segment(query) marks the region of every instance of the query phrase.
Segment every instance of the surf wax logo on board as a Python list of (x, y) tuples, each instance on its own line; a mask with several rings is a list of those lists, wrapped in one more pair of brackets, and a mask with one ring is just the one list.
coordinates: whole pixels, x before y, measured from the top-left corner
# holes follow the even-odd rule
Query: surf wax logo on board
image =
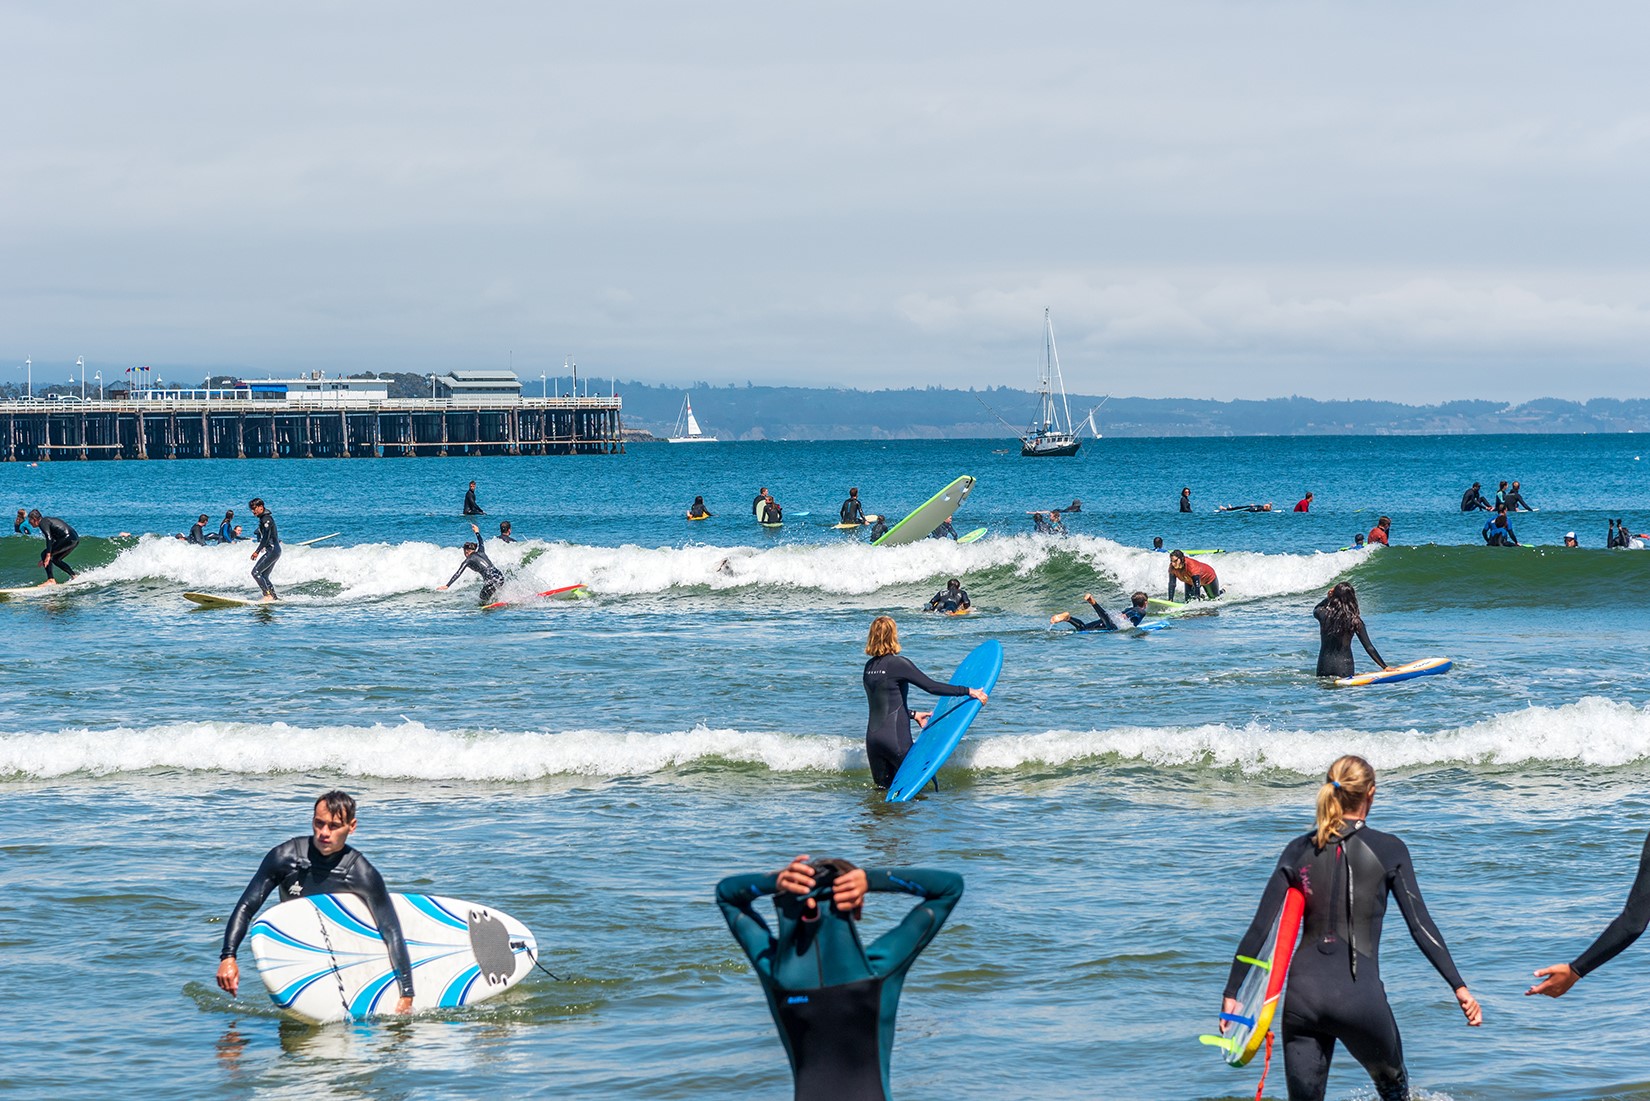
[(503, 924), (486, 910), (470, 910), (467, 914), (468, 933), (473, 955), (482, 974), (490, 985), (503, 985), (515, 972), (515, 959), (508, 933)]

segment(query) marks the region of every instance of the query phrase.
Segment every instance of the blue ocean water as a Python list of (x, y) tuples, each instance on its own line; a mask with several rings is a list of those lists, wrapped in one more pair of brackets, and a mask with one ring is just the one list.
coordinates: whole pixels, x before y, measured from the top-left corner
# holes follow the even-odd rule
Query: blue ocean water
[[(785, 1060), (757, 987), (709, 897), (722, 874), (775, 867), (797, 851), (962, 871), (969, 893), (908, 983), (893, 1071), (897, 1096), (1253, 1097), (1255, 1080), (1195, 1041), (1212, 1023), (1227, 962), (1280, 847), (1309, 824), (1316, 777), (1341, 752), (1365, 753), (1382, 773), (1374, 823), (1408, 840), (1430, 905), (1487, 1017), (1471, 1031), (1395, 919), (1389, 925), (1383, 970), (1422, 1096), (1460, 1099), (1650, 1096), (1650, 1037), (1626, 1022), (1650, 994), (1650, 962), (1633, 949), (1558, 1002), (1521, 997), (1533, 967), (1573, 958), (1620, 909), (1650, 823), (1650, 700), (1642, 665), (1650, 635), (1649, 555), (1600, 550), (1609, 517), (1650, 530), (1650, 481), (1636, 436), (1099, 440), (1073, 460), (1024, 460), (996, 441), (647, 445), (620, 457), (0, 464), (0, 508), (39, 507), (79, 528), (82, 586), (1, 603), (0, 700), (0, 977), (14, 1024), (0, 1090), (15, 1097), (180, 1092), (193, 1098), (329, 1090), (355, 1096), (774, 1097), (788, 1091)], [(212, 986), (222, 921), (264, 850), (306, 828), (310, 798), (335, 785), (362, 799), (359, 844), (395, 886), (485, 900), (528, 922), (553, 972), (475, 1010), (436, 1019), (309, 1028), (273, 1013), (251, 975), (237, 1002)], [(870, 618), (895, 614), (908, 656), (941, 675), (986, 637), (1005, 645), (1003, 680), (934, 795), (891, 809), (872, 792), (863, 757), (862, 645)], [(1229, 600), (1145, 637), (1074, 636), (1047, 617), (1166, 586), (1152, 538), (1213, 555)], [(1332, 690), (1315, 681), (1313, 603), (1340, 579), (1357, 584), (1373, 639), (1389, 662), (1449, 655), (1452, 674), (1380, 689)], [(184, 590), (252, 595), (247, 547), (194, 549), (170, 535), (256, 495), (268, 500), (289, 546), (273, 576), (285, 599), (275, 610), (196, 610)], [(979, 480), (956, 525), (989, 528), (980, 542), (876, 549), (829, 527), (848, 486), (896, 518), (961, 473)], [(479, 612), (473, 574), (442, 594), (469, 530), (458, 509), (469, 479), (479, 481), (484, 535), (509, 518), (521, 543), (488, 543), (514, 597), (582, 581), (593, 597)], [(1485, 548), (1456, 503), (1468, 482), (1519, 478), (1537, 511), (1514, 521), (1527, 550)], [(964, 579), (980, 611), (954, 620), (915, 611), (950, 575)], [(39, 541), (0, 538), (0, 586), (33, 583)], [(1084, 501), (1065, 538), (1032, 536), (1027, 511)], [(772, 533), (750, 522), (750, 498), (764, 485), (784, 504), (789, 523)], [(1395, 546), (1370, 553), (1340, 549), (1385, 514)], [(1369, 1097), (1367, 1079), (1342, 1053), (1330, 1096)], [(1273, 501), (1274, 513), (1216, 514), (1217, 504)], [(700, 524), (681, 519), (695, 493), (718, 515)], [(872, 901), (874, 927), (904, 909), (894, 897)], [(1195, 513), (1175, 512), (1180, 486), (1194, 488)], [(1310, 488), (1311, 514), (1287, 511)]]

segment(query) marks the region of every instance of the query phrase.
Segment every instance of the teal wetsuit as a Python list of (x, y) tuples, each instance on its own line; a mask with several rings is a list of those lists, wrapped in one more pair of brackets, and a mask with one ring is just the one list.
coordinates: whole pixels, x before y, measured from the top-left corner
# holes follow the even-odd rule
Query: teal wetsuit
[[(749, 958), (761, 982), (792, 1067), (796, 1101), (889, 1101), (889, 1068), (899, 999), (908, 969), (939, 930), (963, 893), (964, 880), (954, 873), (928, 869), (900, 868), (883, 870), (866, 869), (869, 891), (911, 893), (924, 899), (894, 928), (867, 947), (861, 943), (855, 921), (831, 908), (829, 897), (819, 897), (816, 917), (806, 919), (804, 897), (779, 891), (777, 873), (732, 876), (718, 883), (717, 900), (731, 931)], [(777, 936), (753, 909), (757, 897), (775, 895)]]

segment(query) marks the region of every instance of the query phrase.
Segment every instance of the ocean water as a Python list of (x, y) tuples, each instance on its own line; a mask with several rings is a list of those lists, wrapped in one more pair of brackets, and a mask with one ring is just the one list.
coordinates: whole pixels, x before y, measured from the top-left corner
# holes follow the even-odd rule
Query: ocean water
[[(1522, 997), (1534, 967), (1572, 959), (1620, 909), (1650, 826), (1650, 554), (1599, 550), (1610, 516), (1650, 530), (1650, 471), (1636, 437), (1099, 440), (1075, 460), (1023, 460), (996, 441), (638, 446), (624, 457), (0, 464), (0, 509), (39, 507), (79, 528), (83, 586), (0, 605), (0, 980), (8, 1021), (0, 1088), (5, 1096), (770, 1098), (788, 1096), (786, 1061), (758, 989), (710, 897), (721, 875), (777, 867), (796, 852), (959, 870), (969, 891), (908, 982), (892, 1069), (896, 1097), (1249, 1098), (1256, 1080), (1196, 1041), (1213, 1024), (1228, 960), (1280, 848), (1309, 824), (1317, 777), (1340, 752), (1366, 754), (1382, 775), (1373, 823), (1408, 840), (1430, 906), (1487, 1018), (1472, 1031), (1392, 913), (1382, 965), (1415, 1083), (1429, 1099), (1650, 1098), (1650, 1032), (1635, 1022), (1650, 993), (1650, 955), (1634, 947), (1558, 1002)], [(406, 1021), (309, 1028), (273, 1012), (243, 950), (243, 998), (231, 1002), (212, 984), (223, 920), (266, 848), (306, 829), (313, 794), (335, 785), (362, 800), (357, 842), (396, 889), (435, 891), (495, 904), (534, 928), (551, 971), (474, 1010)], [(1003, 641), (1002, 682), (933, 795), (890, 808), (869, 787), (859, 671), (867, 622), (884, 611), (899, 619), (906, 654), (942, 676), (983, 638)], [(1047, 626), (1050, 613), (1166, 587), (1151, 537), (1212, 555), (1230, 600), (1144, 637), (1079, 636)], [(1315, 681), (1313, 603), (1340, 579), (1357, 584), (1372, 637), (1389, 662), (1449, 655), (1452, 674), (1383, 688), (1334, 691)], [(267, 499), (290, 546), (275, 571), (280, 607), (202, 611), (180, 599), (186, 589), (252, 594), (247, 548), (191, 548), (170, 537), (203, 511), (216, 518), (256, 494)], [(850, 484), (872, 510), (901, 515), (963, 472), (980, 479), (956, 526), (989, 528), (981, 542), (874, 549), (829, 527)], [(473, 574), (442, 594), (469, 530), (458, 509), (469, 479), (478, 479), (486, 534), (510, 518), (522, 543), (489, 545), (515, 596), (582, 581), (593, 598), (479, 612)], [(1538, 512), (1514, 521), (1529, 550), (1485, 548), (1456, 503), (1468, 482), (1519, 477)], [(949, 575), (963, 578), (980, 613), (955, 620), (915, 612)], [(0, 537), (0, 586), (32, 583), (40, 543)], [(1032, 536), (1026, 510), (1084, 502), (1065, 539)], [(790, 520), (772, 533), (750, 522), (750, 498), (765, 484)], [(1329, 1096), (1369, 1098), (1366, 1076), (1340, 1052)], [(1392, 517), (1392, 549), (1341, 551), (1381, 513)], [(872, 899), (866, 921), (880, 929), (909, 904), (899, 896)], [(1271, 500), (1274, 514), (1215, 514), (1216, 504)], [(717, 517), (690, 525), (680, 516), (699, 492)], [(1175, 512), (1180, 486), (1192, 485), (1197, 513)], [(1306, 488), (1317, 495), (1312, 514), (1287, 512)]]

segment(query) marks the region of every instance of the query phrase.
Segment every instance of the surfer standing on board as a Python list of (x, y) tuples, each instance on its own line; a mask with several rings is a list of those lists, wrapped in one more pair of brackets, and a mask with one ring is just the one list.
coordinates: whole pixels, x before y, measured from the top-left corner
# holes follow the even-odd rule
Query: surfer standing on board
[[(762, 985), (793, 1071), (795, 1101), (886, 1101), (890, 1097), (889, 1068), (899, 1000), (908, 969), (937, 934), (964, 891), (964, 878), (951, 872), (917, 868), (863, 869), (842, 858), (814, 860), (804, 853), (779, 872), (728, 876), (717, 885), (716, 899), (731, 932), (745, 952)], [(922, 900), (892, 929), (867, 946), (860, 941), (858, 926), (867, 893), (913, 894)], [(777, 933), (753, 910), (756, 899), (774, 895)]]
[(485, 551), (483, 538), (479, 535), (479, 526), (472, 522), (471, 526), (476, 541), (463, 543), (464, 560), (447, 584), (438, 587), (438, 591), (447, 591), (468, 569), (476, 572), (483, 582), (479, 603), (484, 606), (491, 603), (504, 582), (503, 574), (491, 561)]
[(278, 890), (281, 901), (324, 894), (355, 894), (367, 904), (393, 966), (401, 995), (395, 1011), (402, 1014), (411, 1012), (414, 992), (412, 967), (399, 922), (382, 876), (363, 855), (346, 844), (357, 826), (355, 799), (336, 789), (319, 796), (313, 808), (312, 835), (295, 837), (269, 851), (232, 911), (226, 925), (216, 985), (233, 997), (237, 996), (240, 977), (236, 955), (252, 919), (270, 893)]
[(1332, 764), (1316, 798), (1316, 830), (1289, 842), (1267, 884), (1254, 919), (1239, 945), (1225, 990), (1224, 1013), (1241, 1012), (1235, 996), (1251, 960), (1257, 957), (1291, 887), (1305, 894), (1300, 944), (1288, 969), (1288, 994), (1282, 1010), (1282, 1037), (1288, 1096), (1294, 1101), (1323, 1098), (1336, 1040), (1367, 1070), (1382, 1101), (1407, 1101), (1411, 1097), (1399, 1033), (1381, 981), (1378, 952), (1388, 897), (1394, 897), (1417, 945), (1450, 987), (1469, 1025), (1480, 1026), (1483, 1012), (1465, 985), (1422, 899), (1407, 846), (1398, 837), (1366, 827), (1376, 790), (1374, 769), (1359, 756), (1342, 756)]
[(27, 518), (46, 540), (46, 547), (41, 556), (40, 563), (46, 574), (45, 585), (58, 584), (53, 574), (54, 566), (64, 572), (71, 581), (76, 575), (76, 571), (63, 560), (79, 545), (78, 532), (60, 518), (43, 516), (37, 508), (28, 513)]
[(251, 559), (256, 562), (262, 554), (264, 560), (256, 564), (252, 571), (252, 575), (263, 594), (260, 603), (276, 602), (277, 596), (269, 576), (281, 555), (281, 546), (274, 518), (261, 498), (254, 498), (249, 503), (252, 513), (258, 518), (257, 545), (251, 555)]
[(869, 658), (864, 667), (862, 678), (869, 709), (866, 737), (866, 749), (875, 785), (884, 788), (889, 786), (912, 745), (911, 721), (924, 725), (931, 712), (910, 712), (907, 692), (911, 684), (934, 696), (971, 696), (984, 705), (989, 695), (980, 689), (938, 682), (927, 676), (907, 658), (901, 656), (896, 622), (888, 616), (878, 616), (871, 624), (865, 651)]

